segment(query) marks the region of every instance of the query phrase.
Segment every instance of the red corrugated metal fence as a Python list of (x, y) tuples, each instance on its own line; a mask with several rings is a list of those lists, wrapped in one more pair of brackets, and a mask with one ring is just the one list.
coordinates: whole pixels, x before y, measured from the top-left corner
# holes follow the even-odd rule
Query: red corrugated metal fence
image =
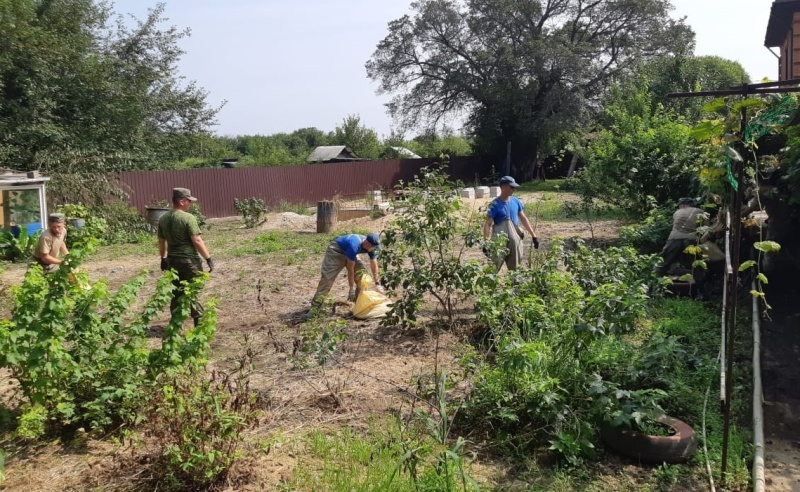
[[(256, 197), (263, 199), (271, 208), (283, 202), (316, 204), (317, 201), (330, 199), (337, 195), (352, 196), (372, 190), (390, 190), (401, 180), (408, 182), (421, 168), (434, 162), (434, 159), (404, 159), (402, 160), (364, 161), (340, 163), (328, 163), (278, 167), (216, 168), (158, 171), (126, 172), (115, 174), (130, 194), (130, 203), (141, 211), (151, 202), (164, 199), (169, 201), (173, 187), (187, 187), (199, 200), (203, 214), (210, 218), (225, 217), (237, 215), (233, 205), (234, 199)], [(483, 160), (481, 157), (454, 157), (448, 167), (451, 177), (473, 185)]]

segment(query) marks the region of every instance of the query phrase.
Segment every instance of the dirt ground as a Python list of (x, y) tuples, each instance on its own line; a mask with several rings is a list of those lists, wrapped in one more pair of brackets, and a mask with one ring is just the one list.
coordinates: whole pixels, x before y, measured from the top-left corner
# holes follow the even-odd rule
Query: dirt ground
[[(314, 429), (347, 426), (365, 430), (373, 418), (420, 403), (412, 397), (420, 380), (433, 373), (437, 366), (451, 366), (460, 349), (460, 332), (445, 332), (436, 337), (428, 330), (408, 331), (380, 327), (377, 321), (358, 321), (349, 316), (350, 305), (338, 302), (335, 315), (346, 319), (348, 336), (335, 363), (304, 371), (294, 370), (288, 359), (298, 330), (297, 315), (307, 310), (318, 281), (321, 257), (309, 257), (291, 264), (273, 261), (268, 255), (233, 258), (224, 251), (214, 251), (212, 236), (220, 234), (234, 234), (238, 237), (252, 237), (272, 228), (315, 233), (317, 218), (290, 213), (270, 214), (266, 223), (256, 229), (243, 229), (239, 218), (209, 220), (211, 229), (207, 237), (217, 264), (203, 295), (219, 299), (217, 334), (212, 347), (212, 366), (230, 367), (247, 347), (255, 352), (256, 371), (250, 381), (269, 403), (260, 423), (248, 440), (254, 456), (232, 476), (248, 472), (247, 482), (232, 481), (227, 490), (273, 490), (280, 481), (290, 478), (300, 451), (292, 438)], [(91, 437), (66, 446), (56, 443), (4, 451), (11, 455), (5, 466), (6, 482), (0, 489), (11, 491), (50, 491), (129, 490), (147, 483), (140, 467), (129, 467), (131, 448)], [(145, 268), (150, 269), (150, 287), (159, 275), (157, 249), (154, 242), (151, 254), (106, 257), (101, 254), (83, 266), (93, 279), (105, 279), (114, 288)], [(575, 222), (539, 223), (537, 232), (545, 249), (553, 236), (580, 236), (588, 240), (592, 234), (585, 223)], [(357, 219), (337, 224), (337, 231), (344, 233), (353, 228), (380, 231), (392, 217)], [(484, 479), (508, 475), (507, 464), (483, 460), (472, 472)], [(594, 224), (594, 239), (607, 241), (616, 237), (620, 221), (604, 221)], [(1, 274), (2, 286), (17, 284), (24, 273), (24, 265), (12, 265)], [(622, 462), (608, 472), (613, 476), (636, 477), (636, 467)], [(332, 292), (340, 301), (347, 297), (346, 281), (339, 279)], [(0, 374), (0, 393), (8, 396), (14, 382)], [(796, 461), (789, 472), (795, 480), (800, 477)], [(472, 200), (467, 205), (477, 208), (487, 200)], [(154, 344), (159, 341), (157, 325), (153, 331)], [(527, 202), (538, 197), (523, 194), (522, 198)], [(258, 284), (262, 286), (259, 302)]]
[(791, 492), (800, 491), (800, 373), (797, 368), (800, 361), (800, 313), (797, 302), (800, 291), (795, 284), (771, 288), (767, 293), (767, 298), (772, 308), (769, 318), (762, 323), (762, 375), (764, 395), (765, 473), (767, 490), (771, 492)]

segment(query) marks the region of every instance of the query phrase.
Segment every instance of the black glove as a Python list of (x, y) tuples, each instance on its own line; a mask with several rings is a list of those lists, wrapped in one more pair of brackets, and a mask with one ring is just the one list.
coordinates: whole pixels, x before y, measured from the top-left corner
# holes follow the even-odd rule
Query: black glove
[(349, 291), (347, 300), (350, 302), (355, 302), (356, 300), (356, 288), (354, 287), (349, 290)]
[(208, 266), (209, 272), (213, 272), (214, 268), (214, 262), (212, 258), (210, 256), (206, 261)]
[(533, 237), (532, 239), (532, 243), (535, 249), (539, 249), (539, 241), (537, 237)]
[(165, 271), (169, 269), (170, 268), (168, 259), (162, 257), (160, 261), (160, 267), (161, 271)]
[(482, 246), (481, 249), (482, 253), (488, 258), (492, 257), (491, 256), (489, 250), (486, 246)]

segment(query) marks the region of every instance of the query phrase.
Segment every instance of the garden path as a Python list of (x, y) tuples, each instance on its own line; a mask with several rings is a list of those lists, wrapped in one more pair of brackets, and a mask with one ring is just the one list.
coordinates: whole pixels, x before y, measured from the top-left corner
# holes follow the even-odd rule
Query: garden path
[(795, 492), (800, 490), (800, 372), (797, 367), (800, 362), (800, 313), (797, 302), (800, 292), (796, 285), (776, 285), (767, 292), (767, 299), (771, 306), (770, 317), (762, 323), (762, 374), (764, 394), (765, 445), (766, 487), (769, 492)]

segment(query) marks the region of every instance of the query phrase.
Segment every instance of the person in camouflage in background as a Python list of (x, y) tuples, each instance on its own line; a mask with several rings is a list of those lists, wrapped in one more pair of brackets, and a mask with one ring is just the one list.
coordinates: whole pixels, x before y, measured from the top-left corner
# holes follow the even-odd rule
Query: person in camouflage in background
[[(210, 273), (214, 270), (214, 263), (210, 253), (201, 236), (196, 217), (188, 212), (192, 205), (198, 199), (191, 195), (191, 191), (186, 188), (174, 188), (172, 198), (173, 208), (158, 221), (158, 243), (161, 262), (161, 270), (173, 269), (177, 272), (178, 278), (175, 282), (175, 288), (170, 306), (172, 314), (179, 305), (179, 300), (184, 294), (184, 282), (189, 282), (200, 274), (203, 270), (201, 256), (206, 262)], [(202, 306), (197, 302), (193, 302), (191, 308), (191, 315), (197, 327), (202, 310)]]

